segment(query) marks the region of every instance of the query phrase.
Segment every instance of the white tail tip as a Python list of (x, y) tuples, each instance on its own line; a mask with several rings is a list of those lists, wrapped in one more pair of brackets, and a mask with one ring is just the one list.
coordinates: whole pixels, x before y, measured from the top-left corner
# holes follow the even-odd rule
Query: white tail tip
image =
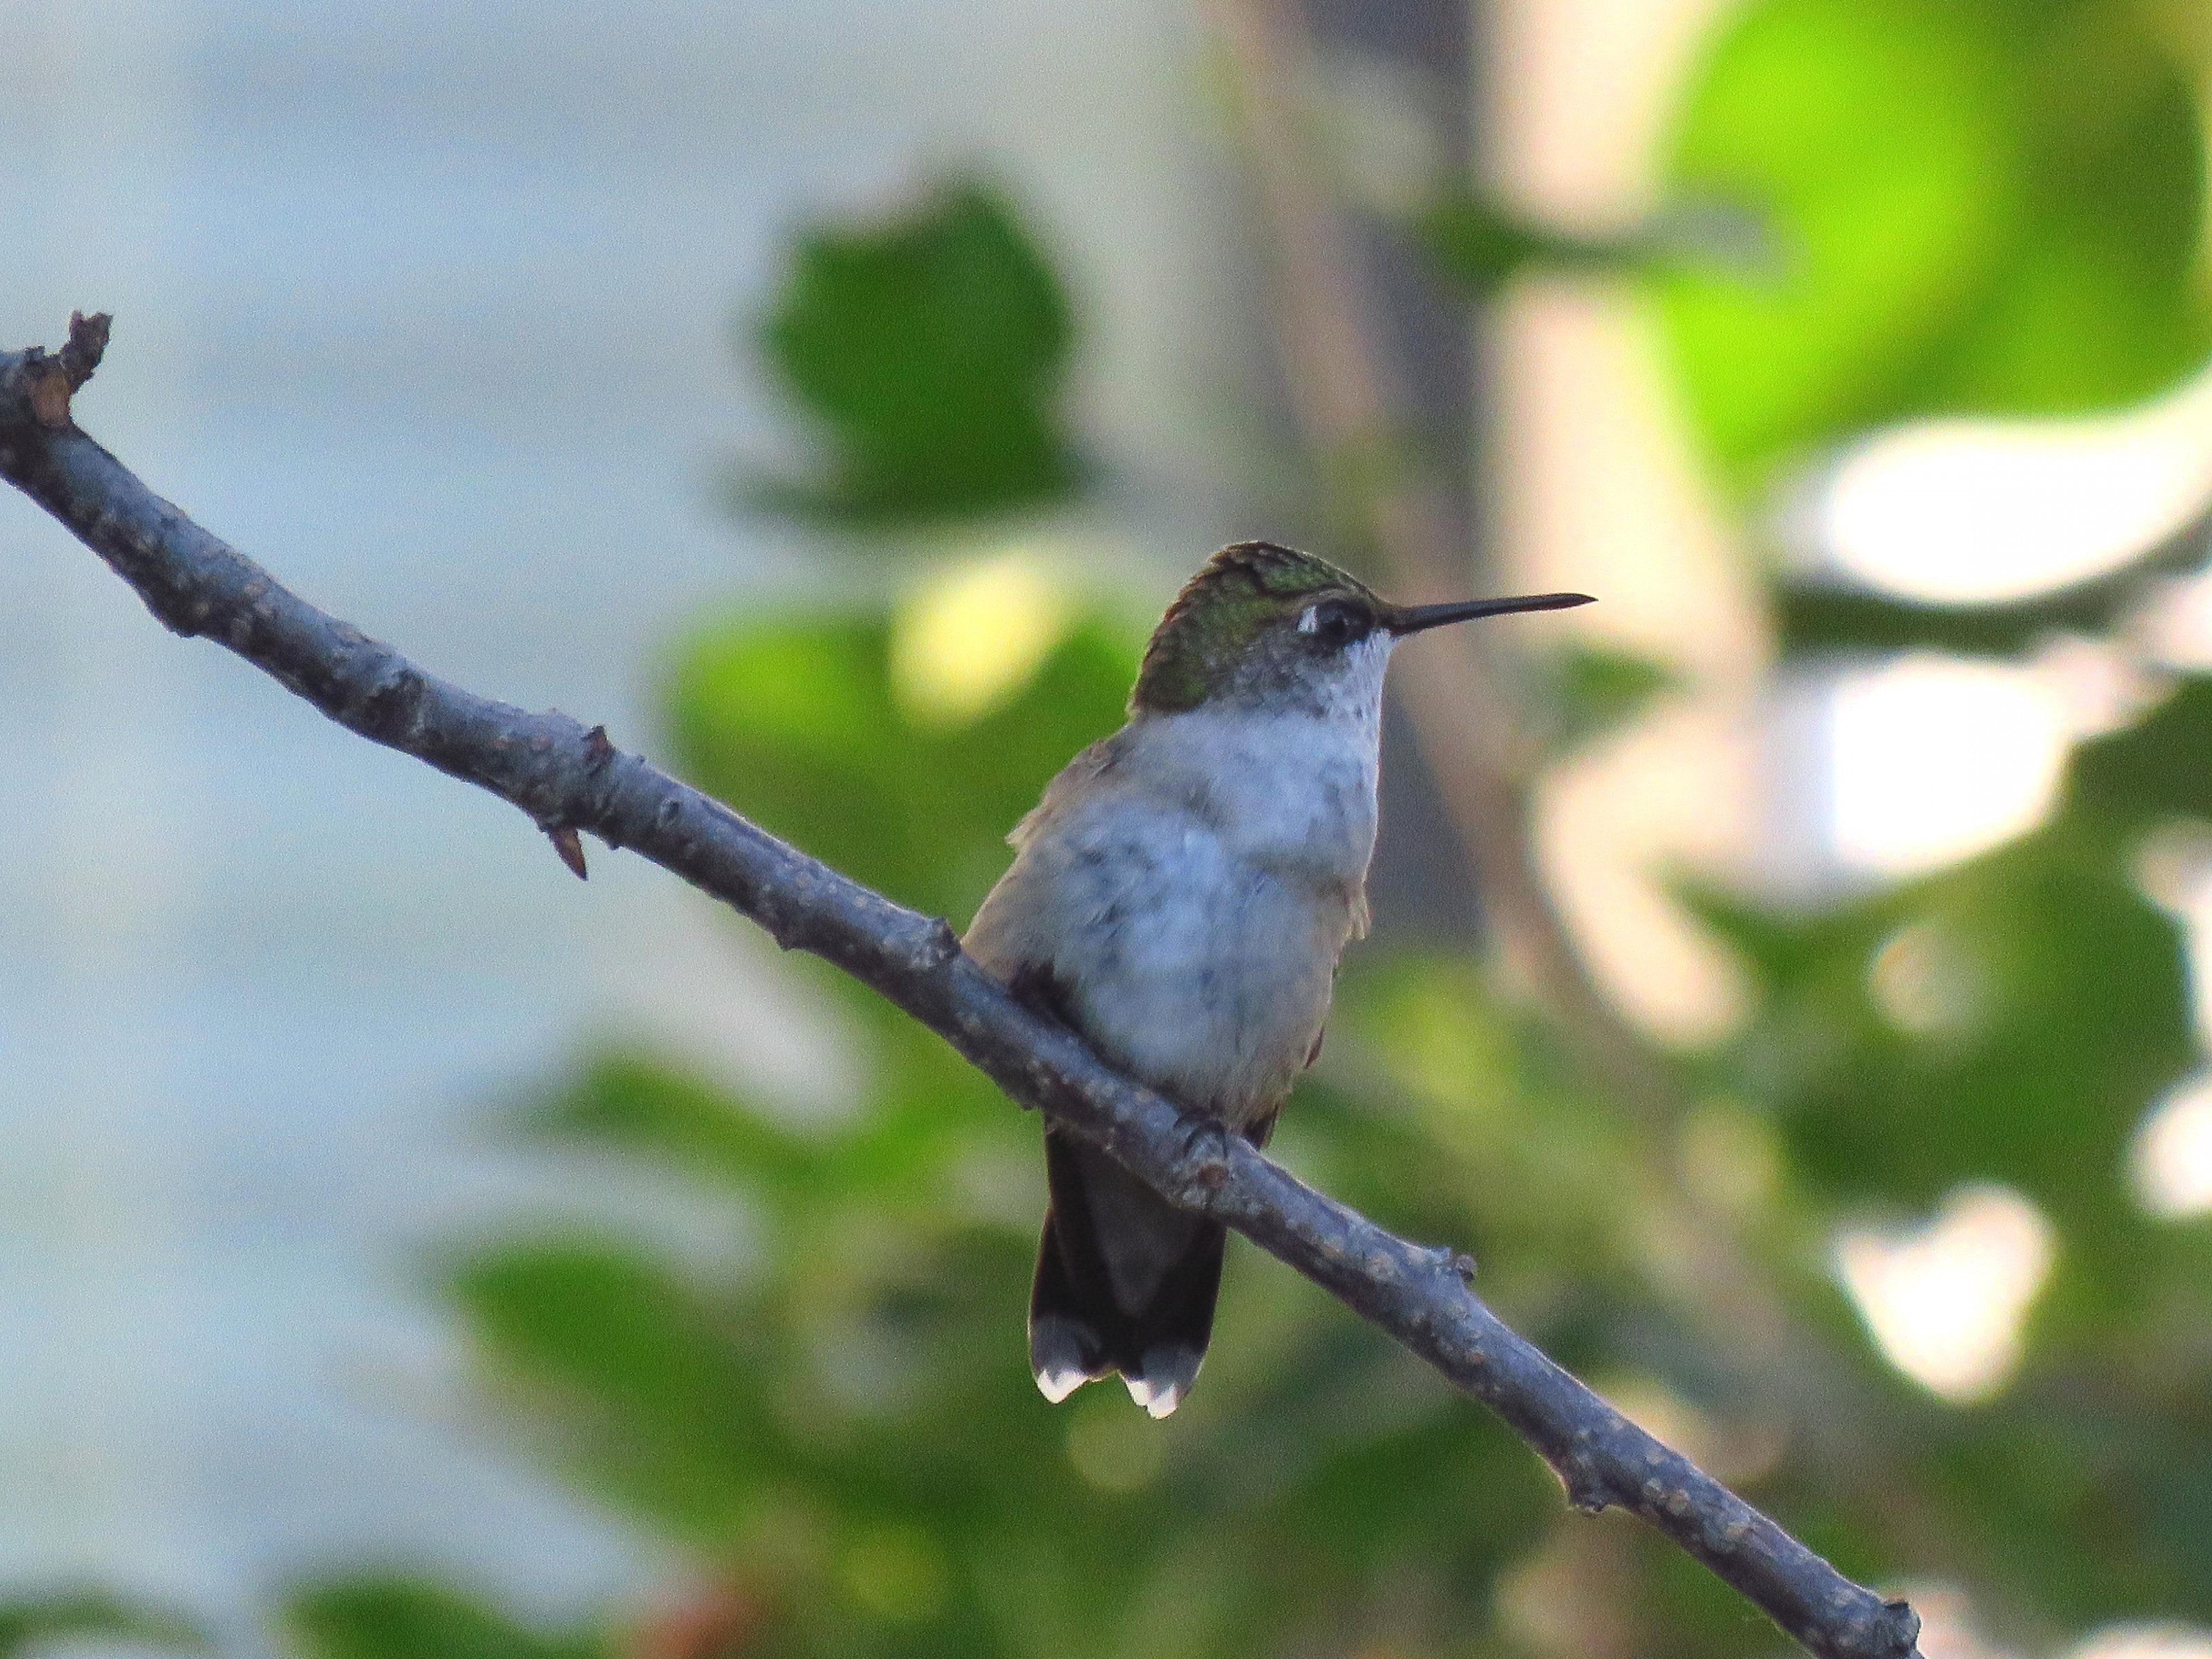
[(1185, 1385), (1182, 1379), (1173, 1379), (1157, 1388), (1143, 1377), (1124, 1378), (1125, 1384), (1132, 1399), (1154, 1419), (1167, 1418), (1176, 1409), (1185, 1391)]
[(1079, 1369), (1040, 1369), (1033, 1373), (1036, 1387), (1048, 1401), (1055, 1405), (1061, 1403), (1090, 1378)]

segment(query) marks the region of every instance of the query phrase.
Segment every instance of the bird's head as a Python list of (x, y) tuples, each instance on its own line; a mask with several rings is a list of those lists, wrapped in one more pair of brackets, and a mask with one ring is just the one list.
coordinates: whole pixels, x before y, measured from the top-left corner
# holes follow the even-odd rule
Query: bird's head
[(1379, 686), (1381, 668), (1396, 641), (1429, 628), (1486, 616), (1564, 608), (1590, 602), (1588, 595), (1561, 593), (1414, 606), (1393, 605), (1346, 571), (1317, 556), (1262, 541), (1227, 545), (1211, 557), (1172, 602), (1150, 640), (1131, 701), (1132, 713), (1174, 714), (1218, 702), (1260, 706), (1330, 706), (1353, 687)]

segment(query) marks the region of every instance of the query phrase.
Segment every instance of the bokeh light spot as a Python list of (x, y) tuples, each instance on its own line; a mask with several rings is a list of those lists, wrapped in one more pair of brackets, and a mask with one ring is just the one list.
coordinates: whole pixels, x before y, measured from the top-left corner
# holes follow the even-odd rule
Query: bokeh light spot
[(1686, 1116), (1677, 1134), (1677, 1163), (1684, 1181), (1698, 1196), (1735, 1214), (1747, 1214), (1772, 1201), (1782, 1186), (1783, 1153), (1771, 1124), (1754, 1109), (1734, 1102), (1714, 1100), (1703, 1103)]
[(2051, 810), (2071, 734), (2068, 712), (2046, 678), (2033, 669), (1916, 653), (1844, 678), (1835, 690), (1828, 714), (1830, 834), (1835, 855), (1844, 866), (1888, 878), (1925, 872), (1978, 853), (2033, 828)]
[(2154, 1106), (2138, 1127), (2130, 1150), (2130, 1175), (2136, 1199), (2148, 1212), (2164, 1218), (2180, 1219), (2212, 1213), (2212, 1077), (2201, 1075), (2183, 1085)]
[(880, 1617), (898, 1623), (919, 1623), (940, 1613), (947, 1596), (946, 1569), (937, 1545), (919, 1528), (901, 1526), (876, 1529), (852, 1543), (841, 1561), (842, 1577), (855, 1601)]
[(1067, 1455), (1079, 1474), (1100, 1491), (1121, 1494), (1142, 1490), (1157, 1480), (1164, 1466), (1165, 1431), (1128, 1403), (1117, 1388), (1089, 1389), (1074, 1405), (1067, 1435)]
[(2179, 1624), (2129, 1623), (2110, 1626), (2094, 1632), (2069, 1653), (2066, 1659), (2212, 1659), (2212, 1631)]
[(1894, 1587), (1921, 1619), (1922, 1627), (1917, 1647), (1923, 1659), (2026, 1659), (2015, 1650), (1996, 1644), (1984, 1633), (1974, 1599), (1960, 1587), (1945, 1582), (1910, 1581)]
[(1838, 1272), (1884, 1356), (1901, 1372), (1947, 1401), (1966, 1403), (1989, 1398), (2002, 1389), (2020, 1364), (2025, 1317), (2048, 1275), (2056, 1251), (2055, 1231), (2042, 1212), (2017, 1191), (1995, 1185), (1972, 1185), (1954, 1190), (1929, 1223), (1901, 1232), (1856, 1228), (1841, 1233), (1834, 1249)]
[(1890, 1024), (1910, 1036), (1929, 1036), (1959, 1032), (1972, 1025), (1984, 997), (1977, 965), (1950, 932), (1930, 922), (1915, 922), (1897, 929), (1877, 947), (1869, 962), (1868, 987), (1870, 1001)]
[(1041, 554), (1030, 548), (1012, 548), (953, 566), (930, 576), (911, 592), (894, 619), (889, 664), (895, 693), (911, 718), (926, 726), (957, 726), (976, 720), (1019, 694), (1066, 632), (1073, 613), (1071, 597)]
[(1808, 560), (1896, 595), (1936, 604), (1984, 604), (2024, 599), (2106, 574), (2183, 529), (2199, 512), (2212, 485), (2212, 378), (2202, 378), (2173, 396), (2128, 415), (2081, 420), (1935, 420), (1899, 427), (1852, 445), (1816, 479), (1790, 516), (1791, 538)]

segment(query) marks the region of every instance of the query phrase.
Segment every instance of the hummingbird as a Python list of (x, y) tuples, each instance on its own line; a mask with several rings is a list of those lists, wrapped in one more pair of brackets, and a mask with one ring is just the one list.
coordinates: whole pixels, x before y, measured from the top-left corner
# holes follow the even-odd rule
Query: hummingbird
[[(1318, 1055), (1341, 950), (1368, 927), (1365, 883), (1376, 837), (1384, 669), (1396, 644), (1418, 632), (1471, 618), (1581, 605), (1589, 596), (1570, 592), (1401, 607), (1323, 558), (1266, 542), (1240, 542), (1215, 553), (1176, 597), (1148, 641), (1121, 728), (1076, 755), (1008, 836), (1017, 856), (978, 908), (963, 943), (1024, 1004), (1072, 1029), (1105, 1060), (1172, 1100), (1189, 1119), (1265, 1147), (1291, 1086)], [(1056, 1404), (1085, 1382), (1119, 1372), (1133, 1400), (1156, 1419), (1171, 1414), (1192, 1387), (1209, 1344), (1226, 1237), (1223, 1224), (1174, 1207), (1109, 1158), (1047, 1124), (1045, 1146), (1048, 1194), (1028, 1316), (1031, 1366), (1038, 1389)]]

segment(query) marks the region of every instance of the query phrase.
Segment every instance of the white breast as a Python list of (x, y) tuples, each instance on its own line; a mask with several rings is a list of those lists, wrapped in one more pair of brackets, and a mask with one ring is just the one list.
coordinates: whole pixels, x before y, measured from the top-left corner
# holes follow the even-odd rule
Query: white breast
[(1203, 708), (1188, 713), (1155, 719), (1133, 727), (1129, 762), (1144, 773), (1148, 793), (1188, 810), (1212, 827), (1230, 852), (1287, 876), (1324, 886), (1362, 884), (1375, 844), (1379, 744), (1372, 725), (1339, 715), (1219, 713)]
[(978, 913), (966, 942), (984, 965), (1008, 979), (1024, 964), (1048, 963), (1090, 1040), (1104, 1054), (1192, 1109), (1218, 1114), (1241, 1126), (1273, 1110), (1303, 1068), (1326, 1018), (1339, 954), (1364, 921), (1364, 882), (1375, 838), (1381, 671), (1388, 642), (1347, 665), (1343, 694), (1294, 714), (1212, 708), (1138, 718), (1069, 768), (1018, 833), (1018, 857)]

